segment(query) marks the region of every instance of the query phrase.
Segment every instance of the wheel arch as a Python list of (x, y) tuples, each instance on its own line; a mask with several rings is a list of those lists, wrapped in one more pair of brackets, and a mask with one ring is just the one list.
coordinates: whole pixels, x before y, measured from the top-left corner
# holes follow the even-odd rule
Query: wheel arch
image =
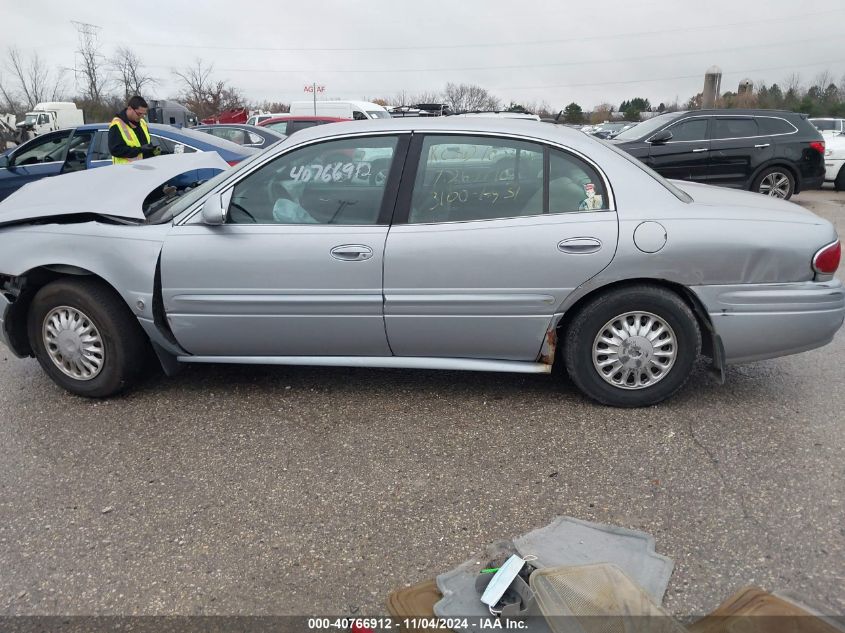
[(4, 324), (9, 342), (13, 352), (21, 357), (34, 356), (27, 334), (27, 319), (32, 301), (36, 293), (47, 284), (65, 277), (85, 277), (95, 279), (107, 286), (119, 297), (123, 298), (111, 282), (102, 276), (88, 269), (73, 265), (63, 264), (45, 264), (30, 269), (18, 275), (1, 277), (3, 292), (11, 301)]
[(793, 195), (801, 192), (801, 177), (796, 168), (780, 158), (773, 158), (756, 169), (747, 183), (746, 189), (753, 191), (753, 185), (761, 173), (767, 169), (774, 167), (780, 167), (789, 171), (793, 178), (794, 182), (794, 188)]
[(664, 279), (648, 278), (632, 278), (611, 282), (593, 289), (581, 296), (571, 305), (567, 308), (555, 327), (556, 338), (559, 343), (558, 353), (560, 353), (566, 340), (565, 334), (571, 322), (584, 307), (588, 303), (597, 297), (632, 286), (650, 286), (667, 290), (681, 298), (691, 310), (695, 316), (701, 332), (702, 340), (701, 354), (712, 359), (720, 371), (723, 364), (721, 348), (721, 344), (706, 309), (694, 292), (682, 284)]

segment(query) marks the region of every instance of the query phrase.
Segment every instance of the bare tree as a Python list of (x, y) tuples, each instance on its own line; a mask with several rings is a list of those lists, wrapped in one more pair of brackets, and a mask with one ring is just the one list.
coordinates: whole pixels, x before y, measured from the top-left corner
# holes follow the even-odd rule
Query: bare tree
[(179, 79), (182, 85), (182, 97), (188, 108), (194, 112), (202, 119), (224, 110), (241, 108), (245, 106), (245, 100), (240, 90), (232, 86), (228, 86), (226, 81), (214, 79), (212, 75), (213, 65), (205, 66), (201, 59), (196, 59), (194, 65), (185, 69), (172, 71)]
[(800, 96), (802, 91), (802, 85), (800, 73), (796, 73), (792, 72), (784, 81), (784, 85), (783, 86), (784, 92), (790, 92), (790, 91), (796, 95)]
[(97, 33), (99, 27), (84, 23), (74, 22), (78, 30), (79, 42), (77, 52), (81, 66), (77, 71), (83, 77), (85, 84), (84, 93), (86, 98), (93, 103), (101, 103), (111, 81), (108, 75), (108, 61), (101, 53)]
[(409, 98), (411, 104), (425, 104), (432, 103), (430, 104), (442, 103), (444, 99), (444, 95), (440, 92), (434, 91), (424, 91), (411, 95)]
[(3, 86), (2, 93), (7, 105), (20, 104), (26, 109), (30, 109), (40, 102), (60, 100), (63, 96), (64, 90), (63, 82), (64, 78), (62, 71), (51, 73), (35, 51), (27, 63), (19, 49), (13, 47), (8, 49), (6, 66), (12, 77), (10, 83)]
[(446, 100), (455, 111), (496, 110), (500, 109), (500, 101), (485, 89), (479, 86), (472, 84), (458, 84), (448, 83), (445, 89), (445, 94)]
[(814, 85), (818, 86), (821, 90), (825, 90), (830, 84), (834, 83), (833, 75), (829, 69), (826, 69), (818, 74), (815, 79)]
[(151, 86), (157, 83), (156, 79), (143, 73), (143, 66), (139, 57), (129, 47), (119, 47), (109, 61), (111, 68), (118, 74), (118, 82), (123, 90), (124, 97), (127, 102), (132, 95), (141, 95), (145, 86)]

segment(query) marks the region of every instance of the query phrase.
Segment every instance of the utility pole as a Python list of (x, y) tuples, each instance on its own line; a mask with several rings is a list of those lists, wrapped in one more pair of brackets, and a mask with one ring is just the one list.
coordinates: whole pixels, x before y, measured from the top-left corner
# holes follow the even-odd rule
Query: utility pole
[(317, 113), (316, 103), (316, 99), (317, 93), (324, 93), (326, 89), (324, 85), (319, 85), (313, 82), (310, 86), (306, 84), (304, 88), (304, 92), (308, 93), (312, 93), (313, 97), (313, 105), (314, 117)]

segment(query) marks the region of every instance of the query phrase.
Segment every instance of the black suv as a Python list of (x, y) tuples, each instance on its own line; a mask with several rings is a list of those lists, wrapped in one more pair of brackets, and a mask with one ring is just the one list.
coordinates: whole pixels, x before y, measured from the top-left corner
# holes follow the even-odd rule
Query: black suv
[(824, 158), (825, 146), (822, 135), (809, 121), (806, 115), (787, 111), (765, 110), (699, 110), (659, 115), (623, 132), (610, 141), (647, 164), (665, 177), (750, 190), (785, 199), (804, 189), (820, 188), (824, 181), (825, 171)]

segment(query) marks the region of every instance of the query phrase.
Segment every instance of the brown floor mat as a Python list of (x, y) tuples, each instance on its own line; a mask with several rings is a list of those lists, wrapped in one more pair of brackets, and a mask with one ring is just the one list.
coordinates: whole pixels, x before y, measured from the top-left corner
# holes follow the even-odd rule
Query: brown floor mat
[(824, 620), (794, 603), (764, 591), (756, 587), (747, 587), (732, 595), (713, 612), (687, 627), (690, 633), (843, 633), (843, 630)]

